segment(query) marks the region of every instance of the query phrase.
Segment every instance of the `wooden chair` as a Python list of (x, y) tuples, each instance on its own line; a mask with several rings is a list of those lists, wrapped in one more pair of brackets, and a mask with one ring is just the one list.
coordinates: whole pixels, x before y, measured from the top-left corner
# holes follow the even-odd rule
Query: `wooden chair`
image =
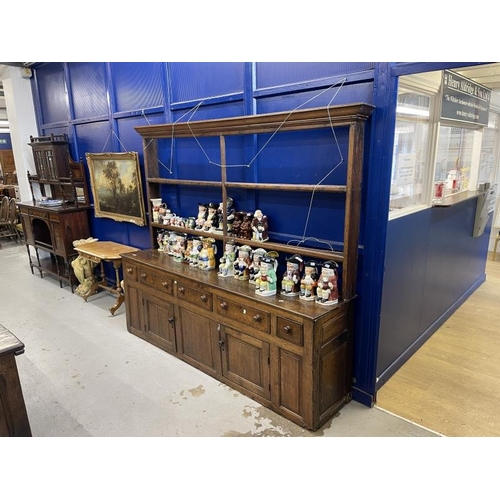
[(6, 221), (8, 217), (9, 197), (7, 196), (3, 196), (1, 201), (0, 208), (0, 221)]
[[(9, 237), (15, 241), (21, 243), (21, 238), (16, 226), (17, 222), (17, 207), (15, 198), (9, 198), (8, 201), (8, 209), (7, 216), (5, 220), (0, 220), (0, 238), (7, 238)], [(3, 199), (2, 202), (3, 205)]]

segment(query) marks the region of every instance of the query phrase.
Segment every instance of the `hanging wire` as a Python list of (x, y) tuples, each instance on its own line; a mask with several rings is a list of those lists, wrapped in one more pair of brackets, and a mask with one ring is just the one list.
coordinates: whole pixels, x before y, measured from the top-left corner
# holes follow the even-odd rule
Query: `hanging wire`
[[(333, 251), (332, 246), (326, 241), (311, 237), (305, 237), (307, 230), (317, 187), (321, 185), (340, 165), (344, 163), (344, 159), (333, 124), (330, 112), (330, 107), (347, 79), (343, 78), (325, 89), (316, 94), (289, 112), (281, 123), (254, 156), (248, 164), (233, 164), (225, 165), (226, 168), (250, 168), (251, 166), (265, 149), (273, 138), (281, 129), (293, 113), (332, 89), (338, 87), (335, 93), (330, 100), (327, 106), (327, 110), (329, 118), (331, 131), (335, 140), (335, 144), (340, 158), (338, 162), (314, 187), (312, 191), (302, 237), (302, 240), (291, 240), (286, 244), (297, 241), (299, 246), (308, 240), (312, 240), (327, 245)], [(213, 161), (205, 150), (190, 126), (191, 121), (204, 101), (201, 101), (177, 119), (172, 125), (170, 162), (168, 168), (159, 158), (157, 162), (171, 174), (173, 170), (174, 138), (174, 128), (176, 123), (187, 115), (190, 115), (186, 123), (193, 137), (209, 164), (222, 168), (222, 164)], [(151, 125), (143, 110), (142, 114), (150, 126)], [(152, 138), (144, 148), (144, 151), (149, 146), (153, 139)]]
[(106, 147), (112, 135), (114, 135), (120, 144), (122, 148), (125, 152), (129, 152), (128, 150), (121, 141), (119, 137), (111, 127), (108, 136), (101, 152), (102, 153), (106, 152)]

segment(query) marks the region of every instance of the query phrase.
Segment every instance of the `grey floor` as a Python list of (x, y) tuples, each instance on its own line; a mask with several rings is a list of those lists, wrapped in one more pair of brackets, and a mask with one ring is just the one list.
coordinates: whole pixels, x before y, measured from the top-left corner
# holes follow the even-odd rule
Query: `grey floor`
[(48, 276), (41, 279), (38, 271), (31, 273), (25, 246), (4, 240), (0, 252), (0, 322), (26, 345), (25, 352), (16, 359), (32, 431), (35, 437), (282, 437), (429, 437), (437, 434), (377, 408), (368, 408), (354, 401), (350, 402), (322, 428), (315, 432), (304, 430), (245, 396), (131, 334), (126, 330), (126, 316), (124, 304), (113, 317), (108, 310), (116, 301), (109, 293), (103, 291), (89, 298), (87, 303), (65, 286), (61, 288), (56, 280)]

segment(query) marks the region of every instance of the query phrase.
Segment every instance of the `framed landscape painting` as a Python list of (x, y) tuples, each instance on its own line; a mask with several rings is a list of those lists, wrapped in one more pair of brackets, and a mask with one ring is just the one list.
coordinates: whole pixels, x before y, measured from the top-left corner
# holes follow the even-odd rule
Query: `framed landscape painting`
[(146, 225), (146, 221), (138, 156), (138, 152), (128, 152), (124, 153), (85, 153), (90, 173), (91, 186), (94, 199), (95, 216), (99, 218), (110, 218), (119, 222), (130, 222), (140, 226)]

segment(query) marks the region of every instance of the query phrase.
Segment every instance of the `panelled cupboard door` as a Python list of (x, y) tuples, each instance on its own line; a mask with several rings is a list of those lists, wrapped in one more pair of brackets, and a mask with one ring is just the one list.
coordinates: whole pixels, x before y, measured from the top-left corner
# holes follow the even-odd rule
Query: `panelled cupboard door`
[(174, 308), (172, 304), (166, 301), (147, 294), (143, 294), (144, 320), (144, 336), (148, 341), (164, 350), (172, 352), (176, 352), (175, 322), (174, 317)]
[(224, 377), (233, 382), (257, 395), (270, 401), (270, 372), (269, 343), (260, 340), (222, 325), (222, 341), (221, 345), (222, 359), (222, 372)]
[(126, 312), (127, 327), (128, 331), (140, 337), (145, 339), (143, 334), (142, 317), (141, 311), (142, 309), (142, 292), (130, 283), (132, 282), (126, 278), (125, 292)]
[(205, 372), (209, 374), (220, 374), (221, 370), (221, 366), (218, 325), (214, 321), (180, 307), (179, 306), (178, 311), (179, 312), (176, 323), (179, 330), (179, 353), (182, 359)]

